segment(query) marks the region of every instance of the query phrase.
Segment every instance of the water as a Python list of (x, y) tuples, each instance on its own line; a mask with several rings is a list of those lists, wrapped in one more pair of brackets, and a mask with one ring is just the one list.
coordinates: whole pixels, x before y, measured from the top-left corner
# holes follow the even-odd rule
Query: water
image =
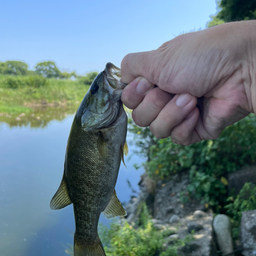
[[(31, 114), (18, 117), (0, 117), (0, 236), (0, 256), (39, 256), (52, 255), (57, 256), (66, 255), (65, 250), (73, 241), (74, 223), (73, 210), (72, 205), (58, 211), (54, 211), (49, 208), (49, 202), (59, 186), (62, 177), (65, 151), (68, 136), (73, 118), (73, 109), (59, 109), (50, 108), (43, 110), (38, 110)], [(145, 160), (139, 156), (133, 155), (129, 162), (125, 157), (127, 169), (122, 163), (116, 187), (117, 194), (121, 202), (127, 202), (130, 198), (132, 192), (127, 183), (128, 178), (132, 185), (138, 192), (137, 184), (144, 170), (135, 170), (133, 163), (140, 163)], [(106, 224), (107, 220), (102, 215), (99, 221)], [(128, 143), (132, 139), (132, 135), (128, 133)], [(134, 147), (130, 145), (129, 152), (133, 151)]]

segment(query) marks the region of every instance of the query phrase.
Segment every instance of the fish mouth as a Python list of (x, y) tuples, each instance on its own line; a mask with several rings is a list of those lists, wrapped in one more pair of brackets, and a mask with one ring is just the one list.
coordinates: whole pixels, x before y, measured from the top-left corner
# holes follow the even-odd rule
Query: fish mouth
[(117, 67), (113, 64), (109, 62), (106, 65), (105, 70), (103, 72), (105, 75), (106, 79), (111, 87), (116, 90), (123, 90), (127, 84), (125, 84), (120, 81), (121, 79), (121, 69)]

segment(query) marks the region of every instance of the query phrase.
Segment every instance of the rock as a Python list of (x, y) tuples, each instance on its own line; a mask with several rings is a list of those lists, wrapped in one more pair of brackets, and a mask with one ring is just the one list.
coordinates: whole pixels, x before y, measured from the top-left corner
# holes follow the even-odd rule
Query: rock
[(170, 218), (169, 223), (170, 223), (173, 224), (171, 223), (179, 222), (180, 218), (178, 215), (174, 215)]
[(174, 211), (174, 207), (172, 206), (168, 206), (170, 207), (166, 208), (166, 212), (167, 214), (175, 212)]
[(166, 227), (164, 225), (160, 224), (153, 224), (154, 227), (158, 230), (166, 230)]
[(252, 211), (243, 212), (242, 214), (241, 227), (241, 240), (243, 248), (242, 254), (245, 256), (249, 256), (256, 255), (256, 210), (254, 210)]
[(179, 239), (179, 235), (177, 234), (172, 234), (174, 235), (170, 235), (166, 240), (166, 244), (165, 242), (164, 247), (166, 249), (170, 246), (171, 246)]
[(154, 225), (155, 224), (162, 222), (156, 219), (151, 219), (151, 221)]
[(193, 219), (200, 219), (206, 216), (206, 213), (200, 210), (196, 210), (193, 214)]
[[(229, 217), (223, 214), (218, 214), (214, 219), (213, 223), (213, 227), (216, 235), (217, 241), (217, 242), (222, 253), (223, 255), (228, 254), (234, 251), (232, 238), (231, 223)], [(230, 254), (230, 256), (233, 256), (233, 254)]]
[(250, 182), (256, 184), (256, 166), (254, 165), (250, 166), (246, 166), (235, 172), (230, 173), (228, 176), (228, 191), (229, 195), (237, 195), (246, 182)]
[[(185, 246), (181, 248), (179, 248), (178, 253), (179, 256), (217, 256), (217, 250), (214, 238), (212, 226), (212, 216), (208, 215), (206, 216), (201, 221), (200, 219), (200, 223), (203, 227), (203, 228), (193, 235), (194, 239), (194, 240), (189, 243)], [(180, 228), (178, 232), (180, 239), (184, 239), (188, 234), (188, 228)], [(191, 218), (192, 220), (192, 215)]]
[[(180, 207), (181, 201), (179, 196), (184, 187), (187, 188), (189, 181), (189, 176), (188, 172), (184, 172), (183, 174), (177, 175), (170, 180), (162, 180), (156, 187), (155, 194), (155, 198), (153, 210), (153, 217), (157, 219), (161, 219), (162, 221), (168, 223), (173, 214), (177, 215), (181, 218), (192, 214), (196, 210), (200, 209), (201, 203), (200, 201), (195, 199), (191, 200), (182, 207)], [(190, 205), (193, 204), (193, 207)], [(165, 186), (161, 185), (165, 184)]]
[(190, 222), (187, 224), (188, 230), (189, 231), (187, 232), (192, 233), (193, 230), (196, 232), (203, 229), (203, 225), (199, 224), (196, 222)]
[(177, 229), (173, 227), (167, 227), (167, 231), (166, 229), (165, 234), (168, 236), (174, 235), (172, 234), (177, 234)]
[(20, 121), (21, 119), (18, 117), (15, 118), (16, 121)]
[(196, 243), (192, 242), (186, 245), (181, 248), (180, 247), (180, 251), (179, 249), (180, 253), (184, 253), (186, 255), (194, 255), (194, 252), (198, 250), (198, 248), (199, 250), (201, 246)]
[(127, 222), (130, 223), (134, 221), (135, 217), (135, 216), (132, 212), (127, 218)]
[(171, 235), (167, 238), (170, 240), (175, 240), (179, 239), (179, 235), (178, 234), (175, 234)]

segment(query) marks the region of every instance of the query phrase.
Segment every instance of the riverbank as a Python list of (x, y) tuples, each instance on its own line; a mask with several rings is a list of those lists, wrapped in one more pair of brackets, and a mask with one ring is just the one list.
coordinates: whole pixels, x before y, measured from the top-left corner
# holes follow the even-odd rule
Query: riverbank
[(1, 75), (0, 78), (0, 116), (12, 116), (17, 117), (21, 114), (25, 114), (32, 113), (36, 108), (41, 107), (55, 107), (62, 106), (73, 105), (77, 107), (83, 98), (89, 87), (89, 85), (86, 85), (78, 80), (72, 81), (74, 80), (47, 79), (40, 77), (5, 76)]

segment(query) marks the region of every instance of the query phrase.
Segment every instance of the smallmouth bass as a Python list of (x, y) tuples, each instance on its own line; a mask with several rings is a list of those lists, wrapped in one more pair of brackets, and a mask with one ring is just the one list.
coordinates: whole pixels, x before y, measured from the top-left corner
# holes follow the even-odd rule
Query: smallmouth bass
[(63, 177), (59, 188), (51, 200), (50, 207), (53, 209), (61, 209), (68, 205), (73, 203), (76, 229), (74, 237), (74, 256), (104, 256), (105, 254), (103, 247), (98, 235), (97, 229), (99, 217), (102, 211), (107, 218), (126, 215), (125, 211), (116, 195), (115, 187), (121, 160), (127, 148), (126, 140), (127, 124), (127, 117), (121, 101), (121, 95), (123, 90), (126, 85), (120, 82), (120, 69), (116, 67), (111, 63), (107, 63), (104, 71), (98, 74), (94, 80), (80, 105), (75, 115), (68, 140), (66, 151)]

